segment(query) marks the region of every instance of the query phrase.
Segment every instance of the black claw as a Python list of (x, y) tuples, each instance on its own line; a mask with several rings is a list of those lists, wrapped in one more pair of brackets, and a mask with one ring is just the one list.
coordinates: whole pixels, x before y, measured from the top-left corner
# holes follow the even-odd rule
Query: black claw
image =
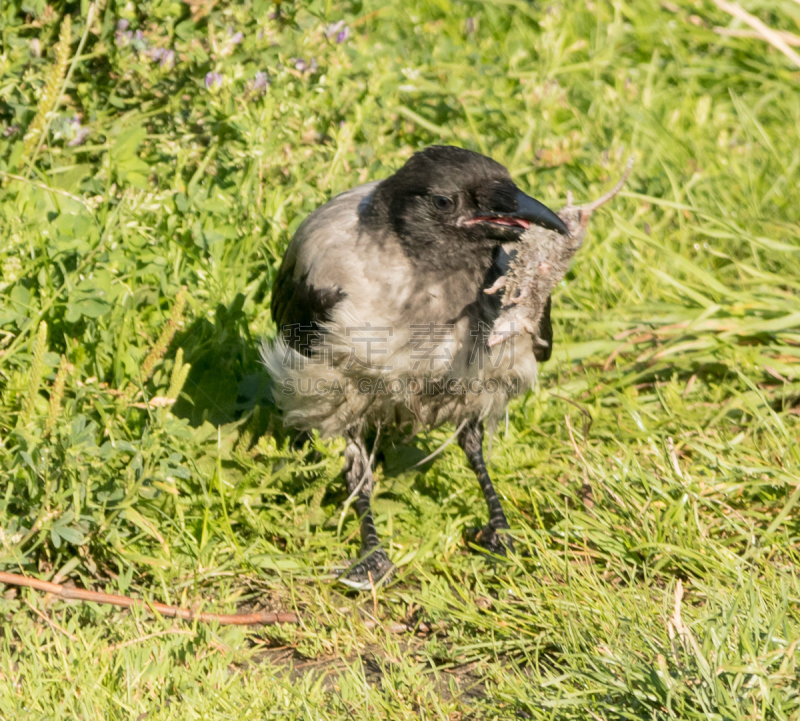
[(394, 576), (395, 568), (382, 548), (376, 548), (358, 561), (355, 565), (342, 572), (338, 579), (341, 583), (357, 590), (370, 590), (373, 585), (377, 587), (388, 583)]
[(514, 546), (512, 538), (506, 529), (495, 530), (492, 526), (488, 525), (483, 528), (478, 528), (472, 527), (467, 529), (464, 534), (464, 540), (468, 547), (476, 547), (496, 556), (505, 557), (510, 553), (514, 553)]

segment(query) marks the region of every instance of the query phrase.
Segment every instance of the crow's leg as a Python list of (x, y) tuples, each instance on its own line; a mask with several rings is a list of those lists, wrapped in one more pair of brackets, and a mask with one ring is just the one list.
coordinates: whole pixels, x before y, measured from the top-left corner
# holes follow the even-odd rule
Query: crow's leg
[(394, 572), (394, 568), (385, 551), (380, 545), (376, 530), (370, 505), (370, 499), (374, 482), (370, 460), (363, 438), (359, 432), (347, 433), (347, 444), (344, 455), (345, 459), (344, 472), (349, 494), (354, 494), (353, 505), (361, 523), (361, 547), (358, 562), (339, 578), (342, 583), (359, 590), (365, 590), (390, 580)]
[(510, 529), (506, 517), (487, 470), (483, 456), (482, 445), (484, 430), (482, 421), (474, 420), (468, 422), (458, 435), (459, 444), (464, 451), (473, 470), (476, 474), (487, 504), (489, 515), (489, 520), (486, 526), (481, 529), (471, 528), (466, 531), (465, 536), (466, 543), (480, 546), (490, 552), (499, 555), (506, 555), (506, 550), (513, 551), (513, 544), (509, 535), (503, 531)]

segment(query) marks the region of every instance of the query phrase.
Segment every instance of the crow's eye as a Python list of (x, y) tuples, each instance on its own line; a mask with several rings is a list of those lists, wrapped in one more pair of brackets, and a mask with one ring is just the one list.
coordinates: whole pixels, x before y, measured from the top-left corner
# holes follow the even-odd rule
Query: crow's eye
[(450, 197), (442, 195), (434, 195), (432, 199), (433, 204), (435, 208), (439, 211), (449, 211), (453, 209), (454, 205), (454, 201)]

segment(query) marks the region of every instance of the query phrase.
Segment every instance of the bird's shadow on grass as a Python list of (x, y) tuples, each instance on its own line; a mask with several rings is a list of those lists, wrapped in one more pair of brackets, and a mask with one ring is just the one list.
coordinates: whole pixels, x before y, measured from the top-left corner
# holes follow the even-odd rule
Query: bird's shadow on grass
[(219, 426), (238, 421), (258, 407), (263, 430), (283, 431), (279, 414), (272, 400), (269, 376), (260, 361), (259, 351), (260, 339), (251, 336), (243, 309), (245, 298), (239, 293), (228, 307), (221, 304), (217, 307), (212, 321), (207, 318), (199, 318), (176, 337), (174, 345), (183, 349), (184, 360), (192, 365), (180, 397), (173, 407), (174, 414), (189, 421), (191, 426), (198, 427), (207, 422)]

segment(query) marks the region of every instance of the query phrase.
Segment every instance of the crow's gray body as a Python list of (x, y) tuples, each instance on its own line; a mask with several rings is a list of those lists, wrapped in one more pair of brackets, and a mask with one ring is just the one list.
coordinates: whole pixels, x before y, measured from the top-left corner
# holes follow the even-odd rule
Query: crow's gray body
[[(459, 425), (465, 418), (498, 418), (512, 394), (526, 392), (536, 380), (537, 363), (530, 337), (514, 338), (489, 352), (483, 339), (496, 314), (483, 290), (492, 262), (491, 255), (446, 273), (419, 268), (389, 232), (380, 241), (359, 226), (359, 210), (368, 204), (376, 182), (343, 193), (312, 213), (297, 231), (285, 254), (284, 264), (294, 286), (303, 285), (317, 289), (335, 289), (340, 298), (327, 312), (327, 317), (320, 321), (320, 343), (307, 343), (298, 351), (282, 339), (264, 348), (263, 358), (276, 385), (275, 397), (288, 425), (302, 429), (318, 429), (324, 436), (341, 435), (356, 424), (436, 427), (448, 421)], [(309, 318), (297, 316), (281, 326), (309, 325)]]
[[(347, 438), (344, 475), (362, 525), (361, 559), (341, 580), (359, 590), (392, 576), (392, 566), (378, 539), (369, 504), (373, 484), (371, 461), (364, 439), (367, 431), (397, 426), (409, 432), (450, 422), (457, 426), (458, 440), (476, 474), (489, 507), (489, 524), (467, 538), (497, 554), (512, 545), (503, 531), (509, 527), (482, 458), (483, 421), (496, 421), (512, 395), (525, 392), (536, 381), (537, 361), (549, 358), (550, 345), (534, 345), (529, 335), (511, 338), (489, 350), (485, 341), (500, 310), (500, 300), (484, 293), (507, 269), (511, 247), (532, 223), (566, 233), (563, 223), (553, 212), (517, 189), (505, 168), (490, 159), (461, 149), (435, 146), (413, 156), (399, 171), (382, 182), (367, 184), (341, 194), (312, 213), (300, 226), (287, 250), (272, 290), (272, 315), (280, 330), (277, 340), (263, 348), (263, 359), (275, 384), (274, 397), (288, 426)], [(552, 341), (548, 303), (539, 326), (538, 338)]]

